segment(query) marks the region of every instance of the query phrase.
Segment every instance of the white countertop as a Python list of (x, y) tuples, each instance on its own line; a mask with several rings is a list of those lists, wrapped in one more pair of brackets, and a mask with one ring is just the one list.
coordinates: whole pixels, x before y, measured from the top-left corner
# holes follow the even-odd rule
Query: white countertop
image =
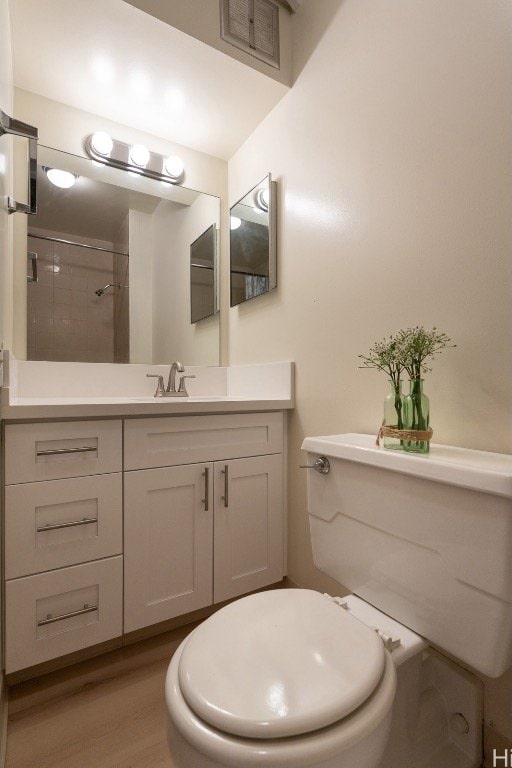
[(155, 385), (154, 379), (146, 379), (146, 373), (159, 373), (167, 379), (169, 366), (159, 366), (64, 363), (53, 363), (33, 361), (18, 361), (9, 353), (4, 359), (4, 386), (1, 390), (0, 407), (0, 418), (6, 420), (32, 420), (65, 418), (130, 417), (160, 415), (184, 415), (279, 410), (294, 408), (294, 366), (292, 362), (283, 362), (225, 367), (187, 366), (187, 373), (193, 373), (196, 378), (189, 380), (189, 397), (154, 397)]
[(182, 415), (279, 410), (293, 408), (293, 398), (250, 398), (246, 396), (226, 396), (216, 395), (212, 396), (180, 398), (122, 397), (38, 398), (17, 398), (0, 407), (0, 417), (5, 420), (60, 418), (123, 416)]

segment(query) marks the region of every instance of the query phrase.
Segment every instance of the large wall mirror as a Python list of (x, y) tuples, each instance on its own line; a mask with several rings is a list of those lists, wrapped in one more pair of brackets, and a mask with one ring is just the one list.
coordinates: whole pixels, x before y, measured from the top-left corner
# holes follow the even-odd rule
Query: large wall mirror
[[(219, 364), (219, 322), (216, 277), (221, 202), (217, 197), (95, 163), (89, 159), (40, 146), (38, 161), (38, 214), (30, 218), (28, 226), (27, 319), (27, 359), (43, 360), (166, 364), (178, 358), (186, 364), (215, 365)], [(199, 294), (194, 297), (194, 286), (191, 282), (191, 255), (195, 243), (196, 264), (202, 264)], [(50, 169), (69, 171), (75, 182), (67, 188), (54, 185)], [(197, 320), (190, 324), (196, 307), (204, 308)], [(206, 252), (212, 261), (206, 264)], [(213, 311), (204, 311), (206, 304)]]
[(277, 286), (276, 252), (276, 182), (272, 182), (270, 173), (230, 209), (230, 305), (234, 306), (268, 292)]

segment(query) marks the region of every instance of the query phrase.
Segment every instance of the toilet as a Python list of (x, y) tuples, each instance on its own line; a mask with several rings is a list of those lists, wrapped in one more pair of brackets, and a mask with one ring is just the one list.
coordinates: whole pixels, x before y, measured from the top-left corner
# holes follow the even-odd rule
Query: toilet
[(308, 452), (308, 509), (315, 565), (354, 593), (341, 598), (306, 589), (277, 589), (250, 595), (227, 605), (198, 626), (174, 653), (166, 678), (169, 747), (175, 768), (247, 768), (254, 766), (307, 768), (477, 768), (481, 765), (482, 686), (474, 671), (498, 678), (512, 663), (512, 587), (509, 576), (512, 559), (512, 456), (433, 445), (429, 457), (379, 450), (370, 436), (349, 434), (305, 439), (302, 448)]

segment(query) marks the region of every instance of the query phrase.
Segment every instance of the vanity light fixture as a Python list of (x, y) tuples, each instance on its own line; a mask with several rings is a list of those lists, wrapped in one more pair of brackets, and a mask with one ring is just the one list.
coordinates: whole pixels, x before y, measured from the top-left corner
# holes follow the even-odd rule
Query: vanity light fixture
[(145, 168), (149, 162), (150, 156), (149, 151), (145, 145), (140, 144), (136, 144), (131, 146), (129, 152), (129, 156), (130, 162), (140, 168)]
[(47, 177), (52, 184), (60, 188), (65, 189), (71, 188), (76, 182), (78, 176), (68, 171), (62, 170), (55, 168), (44, 167), (44, 171)]
[(145, 145), (139, 144), (131, 145), (112, 138), (107, 134), (101, 131), (88, 136), (85, 141), (85, 149), (87, 154), (94, 162), (104, 165), (109, 165), (138, 176), (146, 176), (164, 182), (175, 184), (182, 183), (184, 176), (184, 166), (182, 160), (176, 156), (166, 156), (150, 151)]
[(91, 145), (94, 151), (103, 157), (108, 157), (113, 149), (113, 141), (109, 134), (103, 131), (96, 132), (90, 137)]
[(182, 161), (179, 157), (174, 155), (175, 156), (170, 156), (165, 159), (163, 165), (163, 173), (169, 176), (171, 180), (178, 180), (183, 174), (184, 170), (184, 166)]

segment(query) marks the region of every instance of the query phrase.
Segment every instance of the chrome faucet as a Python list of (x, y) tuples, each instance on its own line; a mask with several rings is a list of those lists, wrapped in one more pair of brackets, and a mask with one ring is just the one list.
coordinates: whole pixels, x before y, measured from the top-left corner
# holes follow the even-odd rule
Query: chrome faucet
[(176, 373), (184, 373), (185, 369), (181, 362), (173, 362), (170, 369), (167, 386), (166, 389), (166, 393), (173, 394), (177, 394), (176, 385)]
[(168, 382), (166, 388), (164, 388), (163, 380), (163, 376), (158, 374), (145, 374), (149, 377), (154, 377), (158, 379), (156, 391), (154, 397), (188, 397), (185, 381), (188, 378), (195, 378), (195, 375), (183, 375), (180, 377), (178, 386), (176, 389), (176, 373), (185, 373), (185, 369), (182, 363), (177, 361), (172, 363), (169, 374)]

